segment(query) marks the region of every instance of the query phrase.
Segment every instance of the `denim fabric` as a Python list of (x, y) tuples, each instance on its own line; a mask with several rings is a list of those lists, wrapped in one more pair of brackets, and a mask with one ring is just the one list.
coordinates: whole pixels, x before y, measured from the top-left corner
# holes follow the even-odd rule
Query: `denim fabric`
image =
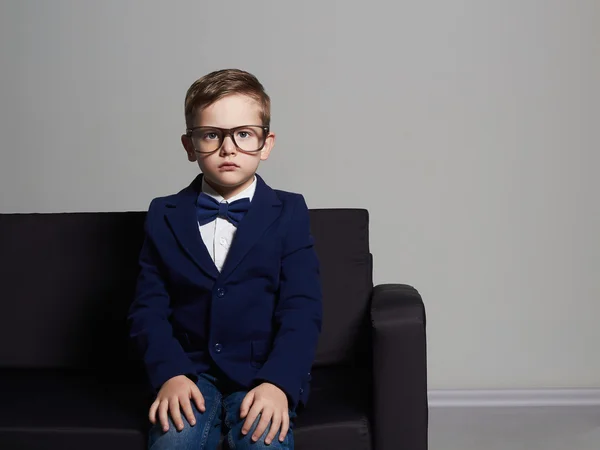
[(295, 413), (290, 410), (290, 429), (283, 442), (279, 442), (278, 435), (268, 446), (264, 442), (270, 428), (269, 426), (257, 442), (252, 442), (251, 437), (260, 419), (260, 415), (256, 420), (251, 429), (245, 436), (240, 432), (245, 420), (240, 418), (240, 405), (248, 391), (234, 389), (228, 382), (221, 382), (211, 375), (204, 374), (198, 378), (197, 385), (204, 398), (206, 409), (204, 413), (200, 413), (192, 401), (192, 406), (196, 420), (196, 426), (189, 425), (182, 412), (184, 427), (182, 431), (178, 431), (169, 416), (169, 430), (164, 433), (159, 422), (150, 429), (148, 446), (149, 450), (217, 450), (222, 433), (225, 437), (223, 443), (225, 449), (252, 450), (268, 449), (273, 450), (293, 450), (294, 446), (292, 430)]

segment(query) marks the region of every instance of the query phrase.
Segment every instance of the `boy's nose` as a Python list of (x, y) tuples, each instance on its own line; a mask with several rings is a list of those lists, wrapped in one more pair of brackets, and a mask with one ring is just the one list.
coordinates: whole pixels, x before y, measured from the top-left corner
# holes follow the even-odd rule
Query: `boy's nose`
[(230, 135), (224, 137), (223, 143), (221, 147), (221, 152), (225, 154), (230, 154), (236, 152), (237, 149)]

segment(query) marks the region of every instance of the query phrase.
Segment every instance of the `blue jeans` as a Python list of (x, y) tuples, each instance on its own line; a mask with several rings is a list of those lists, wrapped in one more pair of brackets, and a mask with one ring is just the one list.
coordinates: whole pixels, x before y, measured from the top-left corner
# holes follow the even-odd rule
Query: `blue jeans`
[(183, 430), (178, 432), (169, 415), (169, 429), (165, 434), (162, 430), (159, 420), (150, 430), (148, 448), (152, 450), (217, 450), (222, 433), (226, 434), (224, 441), (225, 448), (234, 449), (248, 449), (293, 450), (292, 420), (295, 416), (294, 412), (290, 411), (290, 428), (283, 442), (279, 442), (279, 433), (268, 447), (264, 441), (269, 432), (269, 426), (257, 442), (252, 442), (251, 437), (260, 419), (259, 415), (249, 432), (245, 436), (240, 432), (245, 420), (240, 418), (240, 405), (248, 391), (238, 390), (229, 383), (221, 382), (211, 375), (204, 374), (199, 377), (197, 385), (205, 400), (205, 413), (200, 413), (192, 400), (192, 406), (196, 420), (196, 425), (191, 427), (182, 412), (184, 426)]

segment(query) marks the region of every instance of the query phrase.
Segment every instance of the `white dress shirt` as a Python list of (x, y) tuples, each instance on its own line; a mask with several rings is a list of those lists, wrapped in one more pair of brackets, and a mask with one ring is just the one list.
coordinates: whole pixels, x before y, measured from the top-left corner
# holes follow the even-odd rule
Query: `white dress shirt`
[[(221, 271), (237, 229), (232, 223), (225, 219), (218, 217), (213, 221), (199, 227), (202, 239), (207, 249), (219, 272)], [(254, 177), (253, 183), (243, 191), (229, 199), (226, 200), (202, 179), (202, 192), (210, 196), (215, 199), (220, 203), (225, 202), (229, 203), (244, 198), (249, 198), (251, 202), (256, 189), (257, 179)]]

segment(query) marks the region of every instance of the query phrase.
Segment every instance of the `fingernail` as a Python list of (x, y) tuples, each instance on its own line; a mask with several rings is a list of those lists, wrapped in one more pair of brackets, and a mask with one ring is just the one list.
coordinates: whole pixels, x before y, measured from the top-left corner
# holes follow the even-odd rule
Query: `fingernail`
[(193, 426), (196, 424), (195, 420), (192, 420), (191, 423), (192, 427)]

